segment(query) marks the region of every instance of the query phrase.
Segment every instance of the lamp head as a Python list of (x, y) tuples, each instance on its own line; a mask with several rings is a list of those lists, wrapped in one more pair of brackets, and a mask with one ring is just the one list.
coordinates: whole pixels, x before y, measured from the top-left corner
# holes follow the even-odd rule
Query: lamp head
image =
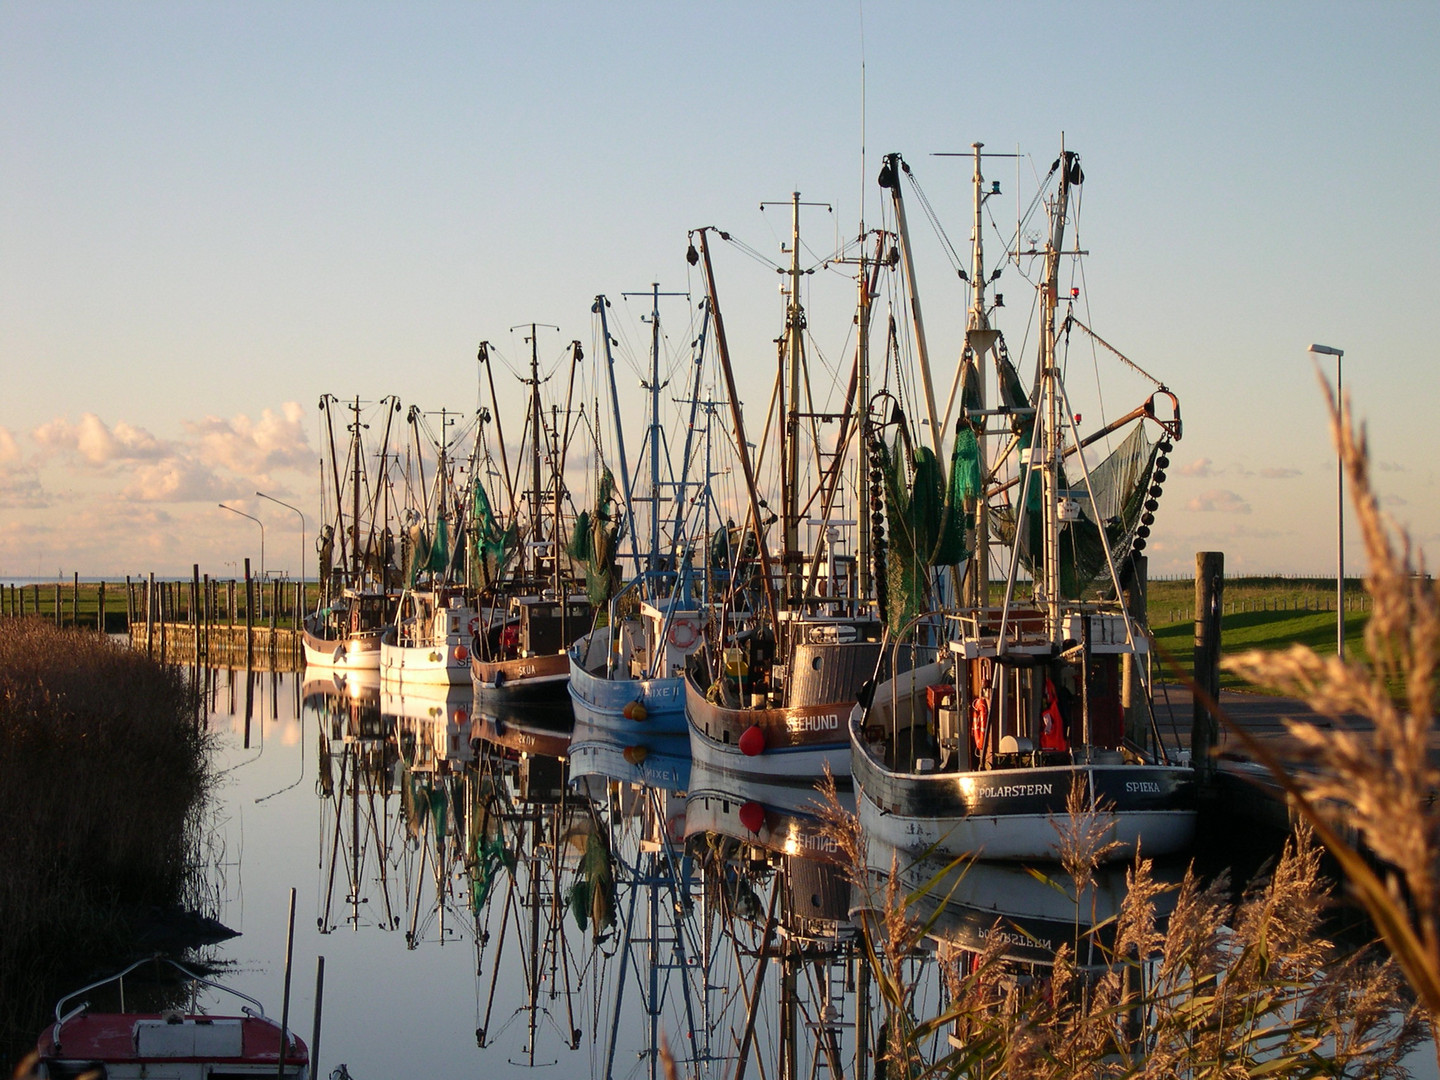
[(1343, 350), (1325, 345), (1319, 344), (1312, 344), (1308, 346), (1308, 351), (1312, 353), (1339, 357), (1343, 357)]

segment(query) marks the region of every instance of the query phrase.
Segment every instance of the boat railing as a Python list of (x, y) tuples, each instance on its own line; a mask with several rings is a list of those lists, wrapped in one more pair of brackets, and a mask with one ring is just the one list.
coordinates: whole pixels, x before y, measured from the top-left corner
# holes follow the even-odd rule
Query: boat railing
[(193, 983), (236, 996), (254, 1007), (255, 1012), (251, 1013), (249, 1009), (242, 1009), (249, 1015), (273, 1023), (265, 1014), (263, 1006), (259, 1001), (240, 991), (201, 976), (173, 959), (157, 954), (133, 963), (119, 973), (100, 979), (61, 998), (55, 1009), (56, 1022), (53, 1034), (54, 1045), (59, 1046), (61, 1030), (65, 1023), (84, 1012), (90, 1007), (90, 1001), (85, 1001), (68, 1012), (63, 1011), (68, 1003), (94, 990), (112, 983), (119, 983), (121, 1003), (120, 1012), (124, 1013), (124, 977), (135, 970), (149, 963), (165, 963), (172, 967)]

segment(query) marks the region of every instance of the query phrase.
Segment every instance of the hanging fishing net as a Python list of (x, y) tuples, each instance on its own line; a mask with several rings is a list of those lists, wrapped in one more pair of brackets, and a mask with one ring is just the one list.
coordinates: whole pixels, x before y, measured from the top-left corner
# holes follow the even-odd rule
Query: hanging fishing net
[(932, 606), (928, 601), (931, 567), (961, 564), (971, 554), (967, 534), (973, 534), (975, 518), (974, 510), (981, 486), (978, 435), (968, 422), (958, 423), (947, 483), (945, 471), (931, 449), (917, 446), (910, 464), (898, 435), (892, 448), (881, 443), (881, 460), (884, 476), (888, 545), (886, 615), (891, 630), (897, 632), (916, 615)]
[(467, 545), (470, 555), (469, 581), (483, 590), (491, 589), (497, 584), (518, 547), (518, 527), (513, 523), (505, 528), (501, 528), (492, 510), (488, 496), (482, 484), (477, 479), (473, 484), (471, 525)]
[[(1059, 522), (1060, 598), (1080, 599), (1097, 590), (1097, 583), (1108, 577), (1108, 562), (1113, 559), (1117, 565), (1133, 544), (1151, 482), (1158, 446), (1149, 440), (1143, 422), (1135, 424), (1126, 439), (1089, 472), (1094, 499), (1085, 487), (1082, 474), (1072, 486), (1063, 467), (1059, 472), (1058, 483), (1063, 503), (1069, 504), (1071, 519)], [(1041, 478), (1038, 471), (1030, 477), (1025, 520), (1025, 539), (1020, 552), (1020, 564), (1033, 578), (1041, 571), (1043, 518), (1040, 510)], [(1014, 506), (992, 507), (991, 520), (994, 535), (1009, 546), (1014, 540), (1016, 528)]]
[(566, 552), (585, 572), (587, 599), (594, 608), (605, 604), (620, 586), (620, 574), (617, 555), (620, 516), (614, 506), (614, 481), (610, 470), (604, 469), (598, 486), (594, 512), (582, 511), (578, 516)]

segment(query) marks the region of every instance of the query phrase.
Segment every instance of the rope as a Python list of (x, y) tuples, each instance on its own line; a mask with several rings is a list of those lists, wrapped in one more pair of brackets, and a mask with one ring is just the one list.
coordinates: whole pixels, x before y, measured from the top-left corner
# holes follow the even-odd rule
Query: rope
[(1151, 382), (1158, 389), (1166, 389), (1165, 384), (1146, 371), (1112, 346), (1086, 325), (1071, 314), (1066, 317), (1065, 329), (1073, 324), (1087, 333), (1096, 342), (1111, 353), (1127, 366), (1137, 373)]

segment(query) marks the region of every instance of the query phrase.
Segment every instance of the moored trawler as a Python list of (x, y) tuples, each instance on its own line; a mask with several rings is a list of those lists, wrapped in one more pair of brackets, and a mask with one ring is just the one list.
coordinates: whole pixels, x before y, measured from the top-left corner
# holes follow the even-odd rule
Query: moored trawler
[[(898, 847), (1005, 860), (1059, 859), (1070, 813), (1099, 822), (1098, 858), (1111, 860), (1181, 851), (1194, 840), (1197, 792), (1192, 767), (1168, 756), (1143, 687), (1149, 640), (1122, 600), (1155, 517), (1169, 449), (1182, 432), (1177, 400), (1162, 384), (1139, 408), (1083, 439), (1056, 360), (1058, 271), (1072, 189), (1084, 181), (1077, 155), (1063, 151), (1050, 172), (1058, 187), (1048, 204), (1051, 220), (1040, 289), (1040, 352), (1034, 390), (1027, 397), (999, 334), (989, 327), (977, 226), (983, 201), (980, 144), (976, 144), (976, 288), (962, 380), (966, 427), (986, 486), (978, 508), (977, 547), (966, 603), (916, 616), (897, 630), (882, 668), (850, 715), (851, 765), (860, 798), (860, 820), (877, 837)], [(1006, 568), (1003, 599), (996, 605), (984, 578), (992, 532)], [(985, 408), (978, 365), (988, 352), (994, 356), (1001, 407)], [(1128, 425), (1132, 430), (1106, 458), (1091, 466), (1084, 448)], [(986, 461), (985, 438), (1000, 435), (1005, 448), (995, 461)], [(928, 660), (903, 672), (894, 658), (903, 651)], [(985, 428), (992, 415), (1002, 419), (999, 431)], [(1147, 427), (1159, 428), (1160, 438), (1151, 443)], [(1014, 478), (997, 479), (1008, 464)], [(1068, 315), (1063, 330), (1080, 325)]]
[(396, 625), (387, 631), (381, 642), (381, 674), (384, 679), (418, 682), (459, 684), (468, 683), (470, 678), (471, 641), (479, 626), (479, 614), (460, 589), (441, 588), (433, 591), (407, 591), (401, 598)]

